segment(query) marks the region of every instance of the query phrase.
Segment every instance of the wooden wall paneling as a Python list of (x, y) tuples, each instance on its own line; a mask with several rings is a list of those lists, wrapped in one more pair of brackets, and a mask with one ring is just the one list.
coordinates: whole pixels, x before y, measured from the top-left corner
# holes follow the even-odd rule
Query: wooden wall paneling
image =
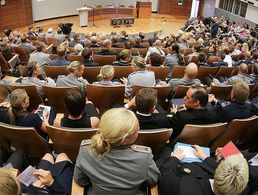
[(160, 0), (159, 3), (159, 13), (162, 14), (167, 14), (175, 16), (183, 16), (183, 17), (187, 18), (189, 17), (191, 12), (192, 0), (183, 0), (183, 5), (179, 6), (177, 0)]
[(32, 16), (32, 5), (31, 0), (8, 0), (10, 1), (6, 1), (6, 3), (4, 6), (0, 6), (0, 30), (1, 32), (6, 29), (8, 28), (10, 29), (17, 28), (32, 24), (33, 23)]

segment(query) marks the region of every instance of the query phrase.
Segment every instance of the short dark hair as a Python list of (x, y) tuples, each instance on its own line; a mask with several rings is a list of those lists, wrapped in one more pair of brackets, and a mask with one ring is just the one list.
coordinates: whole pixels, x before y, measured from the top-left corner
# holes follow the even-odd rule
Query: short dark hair
[(204, 62), (206, 62), (207, 57), (205, 53), (203, 52), (201, 52), (198, 56), (199, 61), (203, 63)]
[(148, 113), (157, 103), (157, 90), (156, 90), (152, 88), (144, 88), (140, 90), (136, 93), (135, 99), (136, 107), (136, 109), (141, 113)]
[(86, 47), (83, 49), (81, 56), (82, 55), (85, 60), (89, 59), (92, 54), (92, 50)]
[(150, 62), (152, 66), (159, 66), (163, 64), (163, 60), (161, 55), (155, 52), (154, 52), (150, 54)]
[(70, 91), (69, 89), (65, 95), (64, 99), (66, 108), (68, 112), (71, 116), (78, 116), (83, 113), (83, 112), (86, 102), (85, 96), (83, 92), (82, 92), (78, 89), (71, 89)]
[(200, 86), (192, 86), (190, 87), (197, 90), (193, 93), (191, 98), (194, 100), (198, 100), (199, 101), (201, 106), (204, 107), (207, 105), (208, 101), (208, 93), (206, 89), (204, 87)]
[(38, 52), (42, 52), (44, 47), (45, 46), (41, 43), (39, 43), (36, 45), (36, 49)]

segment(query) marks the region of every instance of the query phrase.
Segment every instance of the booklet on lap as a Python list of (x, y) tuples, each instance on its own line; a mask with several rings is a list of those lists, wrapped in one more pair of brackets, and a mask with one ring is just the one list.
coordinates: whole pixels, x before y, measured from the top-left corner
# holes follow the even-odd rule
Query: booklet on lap
[[(181, 142), (177, 142), (175, 146), (174, 147), (174, 152), (177, 148), (181, 148), (183, 150), (183, 154), (186, 156), (182, 159), (182, 162), (188, 162), (186, 163), (197, 162), (202, 162), (202, 160), (195, 156), (194, 153), (194, 148), (192, 146), (194, 145), (182, 143)], [(208, 157), (210, 157), (210, 148), (206, 147), (201, 147), (205, 152)]]

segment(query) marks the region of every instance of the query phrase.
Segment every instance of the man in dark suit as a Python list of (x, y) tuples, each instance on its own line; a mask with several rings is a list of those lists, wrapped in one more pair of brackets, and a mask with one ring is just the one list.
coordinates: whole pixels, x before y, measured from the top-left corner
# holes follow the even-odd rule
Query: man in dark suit
[[(248, 166), (247, 161), (239, 154), (232, 155), (218, 162), (212, 158), (207, 156), (199, 146), (194, 145), (194, 155), (202, 160), (204, 162), (196, 163), (179, 163), (184, 157), (183, 150), (177, 150), (171, 153), (167, 148), (166, 155), (159, 159), (156, 163), (160, 170), (161, 174), (161, 178), (159, 184), (159, 190), (161, 194), (166, 194), (189, 195), (195, 194), (202, 195), (227, 194), (235, 195), (236, 194), (247, 195), (257, 191), (257, 174), (258, 170), (257, 167)], [(213, 182), (209, 181), (209, 179), (214, 179)]]
[(199, 87), (191, 87), (187, 92), (186, 96), (184, 97), (185, 109), (178, 111), (176, 106), (173, 106), (173, 109), (171, 109), (173, 116), (171, 117), (168, 115), (167, 117), (164, 113), (156, 111), (157, 99), (157, 91), (153, 89), (147, 88), (142, 89), (137, 92), (135, 99), (136, 110), (136, 115), (139, 121), (141, 129), (169, 128), (173, 128), (173, 133), (169, 140), (173, 140), (179, 135), (186, 124), (210, 124), (219, 122), (219, 118), (214, 111), (209, 111), (205, 108), (208, 101), (208, 94), (205, 88)]
[(131, 47), (134, 48), (146, 48), (144, 46), (140, 45), (141, 41), (141, 38), (138, 36), (137, 35), (134, 39), (134, 43), (136, 43)]
[(248, 84), (241, 80), (238, 80), (233, 86), (233, 88), (230, 96), (231, 100), (229, 104), (226, 104), (222, 102), (217, 100), (213, 95), (210, 95), (210, 101), (215, 103), (214, 110), (218, 115), (220, 117), (220, 121), (223, 122), (229, 122), (233, 120), (234, 119), (243, 119), (251, 117), (255, 115), (258, 115), (258, 110), (257, 105), (253, 103), (247, 102), (250, 92), (250, 90)]

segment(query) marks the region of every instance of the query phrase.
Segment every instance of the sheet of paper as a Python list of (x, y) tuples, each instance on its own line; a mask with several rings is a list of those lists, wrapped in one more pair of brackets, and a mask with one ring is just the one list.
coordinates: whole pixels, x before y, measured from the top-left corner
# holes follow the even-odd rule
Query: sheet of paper
[(211, 187), (211, 188), (214, 193), (214, 179), (209, 179), (209, 180)]
[(2, 168), (13, 168), (13, 167), (11, 163), (9, 163), (7, 164)]
[(192, 147), (186, 146), (179, 146), (177, 147), (183, 150), (183, 155), (184, 153), (185, 157), (190, 158), (197, 158), (194, 154), (194, 149)]
[(258, 166), (258, 153), (257, 155), (253, 157), (253, 158), (248, 161), (250, 165), (251, 164), (253, 166)]
[(28, 186), (32, 183), (33, 183), (38, 180), (33, 174), (36, 170), (36, 169), (31, 166), (28, 166), (30, 167), (26, 167), (28, 168), (24, 170), (17, 178), (20, 182), (27, 186)]

